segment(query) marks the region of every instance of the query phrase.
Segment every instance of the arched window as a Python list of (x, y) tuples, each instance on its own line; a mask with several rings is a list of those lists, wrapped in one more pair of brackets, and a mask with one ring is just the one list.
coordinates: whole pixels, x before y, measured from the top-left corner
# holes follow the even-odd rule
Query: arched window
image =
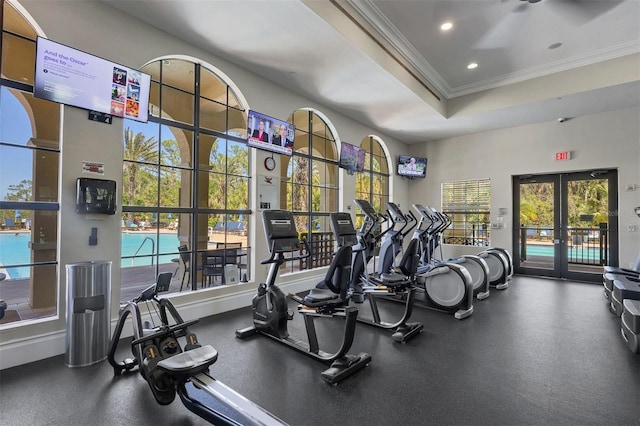
[[(150, 110), (149, 122), (144, 124), (128, 120), (124, 125), (122, 276), (121, 300), (130, 300), (125, 289), (137, 281), (150, 282), (159, 272), (172, 271), (176, 282), (170, 289), (180, 291), (227, 284), (248, 275), (247, 264), (249, 221), (249, 152), (246, 144), (247, 120), (245, 109), (236, 89), (219, 76), (211, 67), (186, 58), (164, 58), (145, 65), (140, 70), (151, 75)], [(203, 264), (211, 259), (207, 252), (229, 245), (241, 247), (243, 259), (233, 259), (241, 266), (235, 279), (222, 273), (226, 259), (214, 268)], [(139, 266), (147, 266), (147, 275), (141, 275)]]
[(2, 283), (0, 296), (9, 306), (2, 323), (57, 315), (58, 297), (57, 229), (59, 206), (58, 188), (60, 149), (59, 138), (61, 117), (59, 104), (35, 98), (33, 94), (37, 32), (11, 2), (3, 2), (2, 19), (0, 99), (0, 229), (0, 279)]
[(334, 134), (326, 120), (314, 111), (302, 109), (292, 113), (288, 121), (295, 125), (295, 136), (292, 157), (283, 157), (281, 188), (282, 199), (280, 204), (282, 208), (292, 211), (296, 219), (296, 225), (301, 237), (306, 239), (310, 247), (310, 257), (300, 262), (289, 262), (283, 272), (287, 272), (324, 266), (329, 264), (334, 250), (333, 239), (328, 213), (338, 211), (338, 157)]
[(369, 201), (374, 208), (379, 212), (384, 212), (386, 209), (386, 204), (389, 200), (389, 170), (387, 158), (381, 144), (375, 136), (367, 136), (361, 143), (361, 148), (365, 149), (366, 153), (365, 158), (365, 166), (363, 171), (356, 174), (356, 198)]

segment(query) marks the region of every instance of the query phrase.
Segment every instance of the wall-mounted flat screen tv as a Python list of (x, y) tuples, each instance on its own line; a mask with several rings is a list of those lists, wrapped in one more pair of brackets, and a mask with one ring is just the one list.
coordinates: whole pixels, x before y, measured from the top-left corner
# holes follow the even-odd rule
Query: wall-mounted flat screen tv
[(398, 175), (413, 178), (426, 178), (427, 163), (427, 159), (418, 157), (400, 155), (402, 156), (399, 156), (397, 172)]
[(52, 41), (41, 37), (37, 37), (34, 96), (40, 98), (68, 105), (144, 122), (148, 121), (148, 110), (150, 86), (150, 75)]
[(365, 158), (366, 151), (361, 148), (345, 142), (341, 142), (341, 145), (339, 161), (339, 167), (343, 168), (351, 173), (356, 172), (360, 172), (364, 170), (364, 166)]
[(295, 127), (293, 124), (250, 110), (248, 114), (247, 145), (251, 147), (285, 155), (292, 155), (295, 132)]

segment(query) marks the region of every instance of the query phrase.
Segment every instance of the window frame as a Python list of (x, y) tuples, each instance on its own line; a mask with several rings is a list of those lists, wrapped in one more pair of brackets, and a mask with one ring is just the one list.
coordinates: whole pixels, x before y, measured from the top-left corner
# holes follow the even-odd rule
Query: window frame
[[(172, 137), (176, 139), (176, 130), (190, 132), (189, 150), (190, 154), (186, 164), (175, 165), (163, 162), (163, 146), (156, 146), (156, 159), (151, 162), (124, 158), (124, 164), (131, 163), (156, 170), (156, 198), (155, 205), (142, 206), (123, 203), (122, 212), (123, 216), (133, 214), (160, 217), (170, 217), (176, 220), (179, 245), (187, 244), (191, 258), (190, 269), (197, 272), (200, 268), (201, 253), (209, 249), (209, 240), (214, 227), (219, 230), (213, 221), (222, 219), (225, 223), (221, 234), (214, 236), (226, 242), (236, 231), (227, 228), (227, 223), (234, 218), (243, 217), (246, 222), (241, 234), (246, 241), (243, 247), (249, 254), (248, 237), (251, 212), (250, 205), (251, 177), (250, 162), (251, 154), (244, 135), (229, 128), (231, 113), (240, 112), (244, 115), (246, 129), (247, 109), (240, 109), (235, 105), (239, 98), (230, 84), (214, 70), (195, 60), (176, 58), (184, 68), (185, 64), (193, 66), (193, 91), (163, 84), (164, 67), (169, 65), (173, 58), (162, 58), (149, 63), (140, 69), (157, 67), (152, 74), (152, 84), (157, 86), (157, 105), (152, 105), (156, 100), (152, 98), (150, 105), (149, 123), (159, 126), (156, 133), (162, 141), (155, 142), (162, 145), (166, 139), (163, 135), (163, 129), (168, 129)], [(201, 103), (200, 80), (203, 72), (210, 74), (208, 78), (217, 78), (226, 88), (225, 119), (225, 132), (200, 126)], [(203, 198), (200, 192), (205, 186), (210, 194), (209, 183), (212, 175), (224, 175), (225, 189), (229, 180), (246, 180), (246, 208), (229, 208), (228, 199), (224, 198), (222, 206), (209, 206), (209, 196)], [(192, 95), (193, 121), (192, 125), (180, 119), (171, 120), (163, 107), (163, 98), (168, 93), (162, 89), (166, 86)], [(171, 170), (181, 174), (180, 186), (182, 190), (188, 189), (189, 193), (178, 195), (177, 205), (162, 205), (162, 172)], [(210, 153), (204, 165), (204, 158), (200, 155), (206, 141), (221, 141), (224, 145), (224, 171), (213, 169), (210, 164)], [(245, 171), (230, 173), (227, 153), (231, 143), (246, 146)], [(146, 256), (155, 267), (154, 276), (160, 272), (161, 258), (166, 260), (167, 256), (173, 256), (171, 268), (185, 267), (179, 262), (180, 254), (177, 246), (168, 251), (153, 248), (153, 253)], [(197, 274), (187, 274), (189, 281), (172, 287), (173, 291), (184, 286), (197, 291), (199, 279)], [(160, 241), (160, 221), (154, 229), (156, 241)], [(246, 261), (244, 274), (250, 274), (249, 266), (250, 262)], [(121, 256), (124, 271), (124, 264), (132, 256)], [(229, 104), (230, 99), (234, 100), (234, 105)], [(163, 262), (162, 267), (166, 268), (167, 262)], [(183, 274), (175, 274), (179, 279)], [(121, 294), (122, 301), (127, 298)]]
[(476, 246), (489, 246), (491, 233), (490, 219), (491, 197), (491, 180), (487, 178), (475, 179), (452, 181), (442, 181), (441, 186), (441, 198), (442, 212), (451, 219), (451, 225), (443, 232), (443, 244), (450, 244)]

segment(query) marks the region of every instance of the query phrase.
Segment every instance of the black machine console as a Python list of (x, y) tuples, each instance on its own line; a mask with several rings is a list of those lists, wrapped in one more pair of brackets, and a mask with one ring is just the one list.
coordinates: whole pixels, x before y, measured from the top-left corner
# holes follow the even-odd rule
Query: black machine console
[(352, 220), (351, 215), (347, 212), (337, 212), (330, 215), (332, 230), (337, 240), (338, 246), (352, 246), (357, 244), (357, 239), (356, 230)]
[(282, 210), (267, 210), (263, 212), (263, 224), (268, 245), (273, 253), (275, 251), (276, 253), (291, 252), (299, 249), (299, 239), (293, 215), (290, 212)]

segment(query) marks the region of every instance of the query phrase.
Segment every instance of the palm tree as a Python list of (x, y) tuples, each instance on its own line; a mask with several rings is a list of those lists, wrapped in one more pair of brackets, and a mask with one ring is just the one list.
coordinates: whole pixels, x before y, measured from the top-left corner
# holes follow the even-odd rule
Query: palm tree
[[(123, 162), (123, 173), (124, 177), (128, 177), (128, 187), (129, 203), (133, 204), (136, 194), (136, 181), (141, 162), (153, 162), (157, 161), (157, 142), (154, 137), (146, 138), (143, 133), (134, 134), (130, 127), (125, 128), (124, 143), (124, 159), (129, 161)], [(133, 213), (129, 211), (128, 216), (129, 220), (133, 220)]]

